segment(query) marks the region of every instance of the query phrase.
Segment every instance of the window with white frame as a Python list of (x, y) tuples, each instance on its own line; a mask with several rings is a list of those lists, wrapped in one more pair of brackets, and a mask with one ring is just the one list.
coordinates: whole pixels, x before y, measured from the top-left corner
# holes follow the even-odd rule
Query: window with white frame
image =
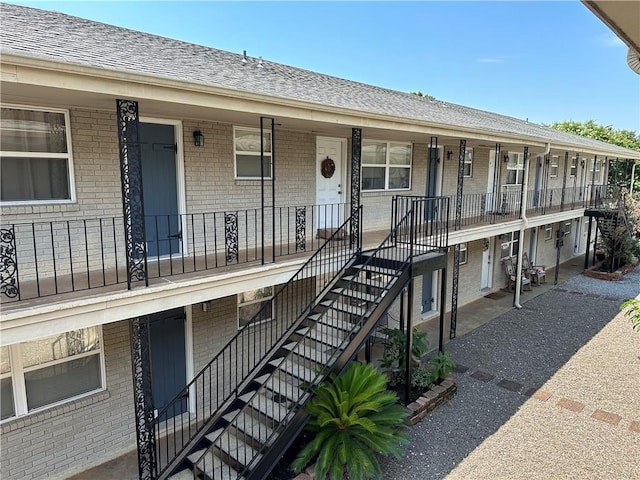
[(552, 233), (552, 226), (551, 224), (548, 224), (544, 225), (544, 237), (545, 241), (550, 240), (552, 240), (553, 236)]
[(507, 173), (506, 184), (519, 185), (523, 183), (524, 175), (524, 154), (522, 153), (509, 152), (508, 154)]
[[(598, 183), (601, 181), (601, 160), (597, 159), (592, 159), (590, 162), (590, 169), (589, 180)], [(594, 174), (594, 170), (595, 168), (595, 172)]]
[[(249, 179), (253, 180), (261, 178), (261, 154), (263, 158), (263, 163), (264, 179), (272, 179), (272, 140), (270, 131), (263, 131), (262, 143), (260, 129), (255, 129), (240, 127), (234, 127), (234, 141), (235, 179)], [(261, 142), (262, 144), (262, 153), (261, 150)]]
[(515, 231), (502, 235), (501, 246), (501, 259), (512, 257), (518, 254), (519, 248), (519, 232)]
[(361, 162), (362, 166), (361, 178), (363, 191), (376, 190), (402, 190), (410, 188), (411, 176), (412, 144), (408, 143), (399, 143), (375, 141), (363, 141)]
[(460, 264), (466, 264), (468, 260), (468, 246), (467, 242), (464, 242), (460, 244), (460, 255), (459, 260), (460, 258)]
[(471, 149), (466, 149), (465, 154), (464, 164), (463, 171), (463, 176), (466, 177), (472, 177), (473, 155), (473, 149), (469, 148)]
[(570, 221), (568, 221), (564, 223), (563, 229), (564, 235), (570, 235), (572, 230), (572, 222)]
[(41, 203), (68, 202), (74, 201), (73, 172), (68, 110), (44, 109), (36, 107), (2, 107), (0, 119), (0, 156), (1, 202)]
[(550, 162), (550, 177), (554, 178), (558, 176), (559, 166), (559, 157), (557, 156), (552, 156)]
[(33, 411), (69, 400), (104, 388), (101, 331), (100, 327), (90, 327), (15, 345), (0, 347), (1, 419), (25, 415)]
[(575, 177), (577, 174), (577, 166), (578, 162), (577, 157), (573, 157), (571, 160), (570, 167), (570, 177)]
[(254, 323), (258, 323), (271, 320), (273, 315), (273, 300), (274, 288), (271, 286), (248, 291), (238, 294), (238, 327), (241, 328), (248, 324), (258, 313), (260, 317), (256, 319)]

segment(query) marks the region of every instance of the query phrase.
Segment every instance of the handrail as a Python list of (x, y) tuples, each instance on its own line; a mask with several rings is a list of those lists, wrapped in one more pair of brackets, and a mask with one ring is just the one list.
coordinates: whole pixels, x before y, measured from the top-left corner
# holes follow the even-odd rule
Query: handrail
[[(184, 454), (187, 446), (192, 444), (195, 437), (204, 432), (219, 409), (231, 399), (271, 351), (278, 347), (288, 331), (295, 326), (298, 319), (313, 306), (317, 298), (317, 293), (325, 290), (361, 248), (360, 242), (352, 246), (348, 240), (354, 219), (350, 216), (304, 264), (291, 279), (277, 290), (271, 301), (265, 302), (259, 310), (207, 364), (200, 371), (158, 414), (154, 423), (154, 433), (156, 441), (156, 455), (155, 478), (167, 472), (177, 458)], [(192, 398), (191, 405), (185, 405), (188, 398)], [(194, 419), (190, 407), (195, 406)], [(361, 206), (357, 218), (361, 218)]]

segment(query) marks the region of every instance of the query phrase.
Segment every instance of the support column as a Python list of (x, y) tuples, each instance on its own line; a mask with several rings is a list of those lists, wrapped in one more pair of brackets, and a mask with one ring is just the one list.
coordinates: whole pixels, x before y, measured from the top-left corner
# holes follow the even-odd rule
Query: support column
[(265, 204), (265, 178), (264, 163), (265, 157), (264, 126), (264, 121), (267, 120), (270, 122), (270, 145), (269, 145), (271, 156), (271, 210), (272, 224), (271, 228), (272, 238), (272, 263), (275, 263), (276, 250), (275, 215), (276, 217), (275, 206), (275, 181), (276, 177), (275, 172), (275, 118), (260, 116), (260, 139), (261, 143), (260, 152), (261, 192), (261, 263), (265, 265), (265, 215), (266, 211)]
[(594, 204), (594, 196), (595, 182), (595, 178), (596, 166), (598, 159), (597, 155), (594, 155), (593, 162), (592, 166), (593, 166), (591, 182), (590, 194), (589, 199), (589, 206), (593, 206)]
[(144, 219), (141, 156), (139, 136), (139, 120), (138, 103), (134, 101), (116, 99), (117, 110), (119, 146), (124, 228), (125, 245), (127, 268), (127, 285), (130, 290), (132, 281), (144, 281), (148, 287), (146, 237)]
[(444, 352), (444, 326), (445, 322), (446, 300), (447, 271), (447, 268), (443, 268), (441, 275), (440, 307), (439, 326), (439, 352)]
[[(452, 299), (451, 312), (450, 339), (454, 339), (456, 335), (457, 313), (459, 281), (460, 257), (460, 242), (454, 246), (453, 278)], [(463, 192), (464, 164), (466, 152), (466, 140), (461, 138), (459, 149), (458, 173), (456, 199), (456, 206), (454, 226), (454, 230), (457, 231), (461, 228), (461, 219)]]
[(155, 453), (154, 408), (152, 394), (152, 385), (150, 360), (149, 321), (147, 317), (129, 319), (134, 402), (136, 430), (138, 453), (139, 480), (151, 480), (156, 477), (157, 467)]
[(351, 175), (351, 223), (350, 246), (352, 248), (360, 245), (360, 210), (359, 211), (360, 203), (361, 163), (362, 141), (362, 130), (357, 128), (352, 128)]
[[(588, 230), (587, 237), (586, 248), (584, 264), (584, 269), (586, 270), (588, 268), (589, 260), (590, 247), (591, 237), (591, 233), (593, 218), (592, 216), (589, 216)], [(595, 250), (595, 245), (594, 247), (594, 252)]]

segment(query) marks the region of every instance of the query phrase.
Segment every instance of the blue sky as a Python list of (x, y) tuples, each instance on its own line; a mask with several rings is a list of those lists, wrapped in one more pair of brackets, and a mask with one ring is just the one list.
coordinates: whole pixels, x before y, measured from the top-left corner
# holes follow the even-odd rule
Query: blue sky
[(108, 23), (240, 53), (246, 49), (248, 55), (401, 91), (423, 91), (439, 99), (542, 123), (566, 120), (595, 120), (599, 123), (640, 132), (640, 78), (626, 64), (627, 47), (578, 0), (566, 2), (456, 2), (337, 2), (188, 2), (14, 1), (10, 2), (63, 12)]

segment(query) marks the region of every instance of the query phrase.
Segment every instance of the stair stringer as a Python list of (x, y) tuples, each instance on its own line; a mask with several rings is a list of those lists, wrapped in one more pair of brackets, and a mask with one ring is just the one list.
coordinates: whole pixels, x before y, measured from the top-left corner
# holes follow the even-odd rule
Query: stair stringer
[[(394, 302), (402, 293), (407, 284), (411, 281), (410, 271), (408, 264), (401, 273), (390, 290), (385, 295), (367, 317), (347, 346), (335, 360), (331, 366), (322, 377), (316, 378), (314, 385), (318, 384), (326, 379), (332, 373), (339, 375), (355, 357), (367, 340), (374, 332), (378, 324)], [(256, 463), (249, 466), (243, 477), (249, 480), (261, 480), (268, 475), (284, 452), (289, 448), (308, 421), (308, 415), (304, 407), (312, 396), (307, 396), (306, 400), (293, 412), (293, 418), (287, 422), (282, 430), (277, 432), (277, 438), (269, 444), (268, 449)]]

